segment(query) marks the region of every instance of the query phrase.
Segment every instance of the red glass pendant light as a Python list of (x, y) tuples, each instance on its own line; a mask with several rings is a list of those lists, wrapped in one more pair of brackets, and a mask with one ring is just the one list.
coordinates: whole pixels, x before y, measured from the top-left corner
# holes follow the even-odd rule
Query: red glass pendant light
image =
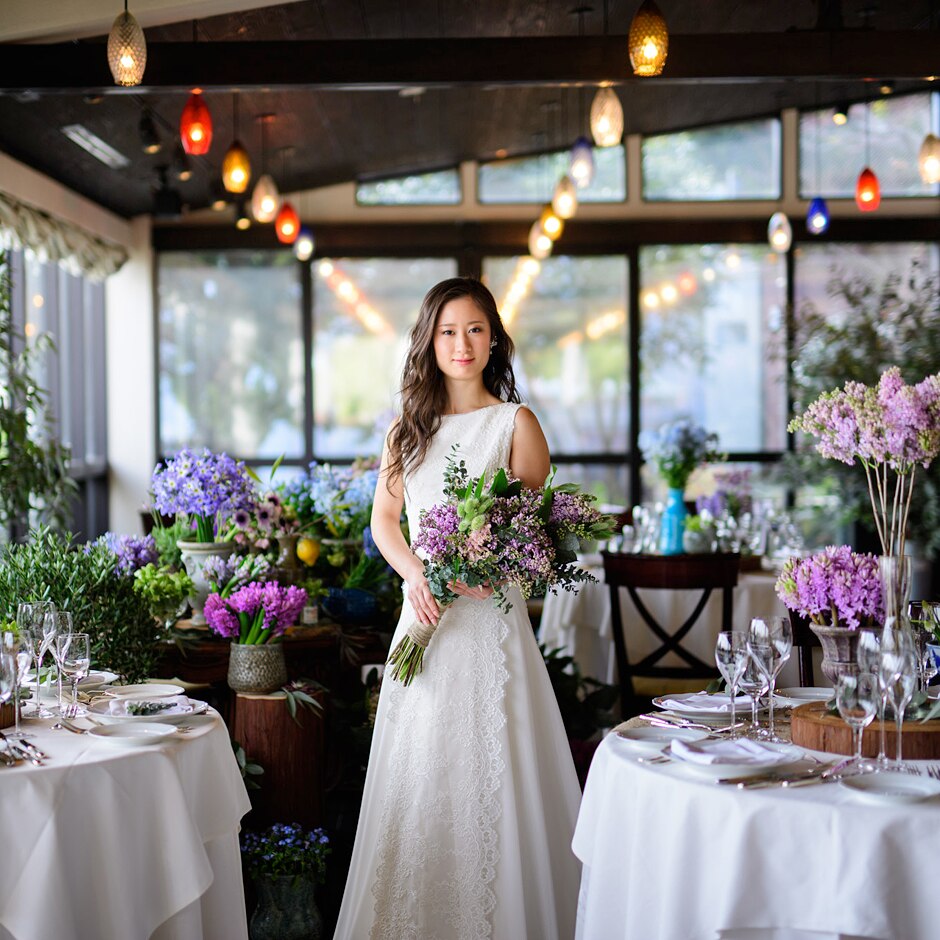
[(877, 210), (881, 200), (880, 185), (874, 172), (867, 165), (861, 172), (858, 178), (855, 193), (855, 201), (860, 211), (869, 212)]
[(192, 155), (204, 155), (209, 151), (211, 143), (213, 130), (211, 116), (200, 89), (194, 89), (183, 110), (180, 122), (180, 135), (185, 152)]
[(300, 230), (300, 222), (299, 215), (289, 202), (284, 201), (275, 220), (275, 230), (278, 240), (284, 244), (293, 244), (297, 238)]

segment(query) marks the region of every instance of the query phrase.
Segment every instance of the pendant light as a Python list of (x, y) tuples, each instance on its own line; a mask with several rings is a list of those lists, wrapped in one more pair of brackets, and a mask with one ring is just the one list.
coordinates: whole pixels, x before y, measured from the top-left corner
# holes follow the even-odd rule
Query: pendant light
[(314, 253), (315, 249), (315, 241), (313, 233), (309, 227), (302, 225), (293, 246), (293, 253), (298, 260), (304, 262), (310, 259)]
[[(828, 229), (830, 220), (828, 207), (825, 200), (821, 195), (818, 195), (810, 202), (806, 217), (806, 230), (811, 235), (820, 235)], [(815, 152), (815, 189), (818, 194), (821, 190), (820, 147), (820, 136), (821, 113), (818, 107), (818, 87), (817, 89), (817, 107), (814, 114), (815, 132), (814, 138)]]
[(251, 217), (245, 199), (239, 199), (236, 203), (235, 222), (236, 228), (243, 231), (251, 227)]
[(185, 152), (191, 155), (205, 155), (209, 150), (211, 145), (213, 130), (211, 118), (208, 108), (203, 98), (201, 90), (197, 88), (193, 90), (183, 110), (180, 121), (180, 136)]
[(628, 46), (630, 61), (635, 75), (642, 77), (656, 76), (661, 74), (668, 54), (668, 30), (664, 18), (653, 0), (644, 0), (631, 22), (628, 38)]
[(262, 128), (262, 174), (255, 185), (252, 193), (251, 202), (252, 213), (257, 222), (266, 223), (274, 221), (279, 210), (280, 200), (278, 190), (272, 178), (266, 171), (266, 126), (274, 120), (274, 115), (267, 114), (260, 117)]
[(833, 111), (832, 118), (833, 123), (839, 126), (843, 126), (848, 122), (849, 116), (850, 104), (847, 102), (837, 104)]
[(143, 31), (137, 21), (128, 11), (126, 0), (123, 13), (119, 14), (114, 21), (107, 41), (107, 56), (110, 70), (115, 84), (123, 86), (135, 86), (141, 83), (146, 65), (147, 55), (146, 43)]
[(940, 183), (940, 139), (930, 132), (925, 138), (921, 146), (918, 157), (918, 168), (922, 181), (927, 184), (935, 184)]
[(238, 138), (238, 100), (237, 95), (233, 95), (233, 141), (226, 152), (222, 164), (222, 181), (226, 190), (232, 193), (240, 194), (246, 192), (251, 176), (251, 165), (248, 153)]
[(160, 151), (162, 144), (156, 128), (152, 113), (146, 107), (141, 116), (138, 128), (140, 141), (143, 152), (151, 155)]
[(870, 166), (870, 135), (869, 131), (870, 105), (866, 105), (866, 126), (865, 130), (866, 148), (866, 163), (857, 180), (855, 195), (855, 201), (860, 211), (869, 212), (877, 210), (881, 201), (880, 186), (877, 178)]
[(172, 170), (175, 176), (181, 181), (189, 181), (192, 177), (192, 167), (188, 157), (178, 141), (173, 153)]
[(783, 212), (774, 212), (771, 217), (768, 226), (768, 240), (771, 248), (779, 254), (786, 253), (792, 244), (792, 228), (787, 215)]
[(590, 185), (594, 177), (595, 167), (592, 146), (586, 137), (580, 135), (571, 148), (568, 174), (574, 182), (577, 188), (582, 189)]
[(300, 229), (300, 217), (289, 201), (284, 201), (275, 219), (275, 232), (278, 239), (282, 244), (292, 244), (297, 240)]
[(624, 124), (624, 118), (622, 106), (618, 96), (611, 86), (602, 86), (596, 93), (591, 106), (590, 117), (591, 132), (595, 143), (598, 147), (608, 147), (618, 145), (622, 139)]
[(562, 219), (556, 214), (551, 204), (549, 204), (544, 207), (539, 219), (538, 223), (544, 233), (554, 242), (561, 236), (564, 226)]
[(572, 218), (577, 211), (578, 203), (576, 188), (569, 175), (565, 175), (560, 179), (555, 188), (552, 200), (552, 207), (559, 218), (565, 220)]
[(552, 239), (543, 231), (537, 219), (529, 230), (528, 243), (529, 254), (534, 258), (540, 261), (548, 257), (551, 253), (553, 245)]

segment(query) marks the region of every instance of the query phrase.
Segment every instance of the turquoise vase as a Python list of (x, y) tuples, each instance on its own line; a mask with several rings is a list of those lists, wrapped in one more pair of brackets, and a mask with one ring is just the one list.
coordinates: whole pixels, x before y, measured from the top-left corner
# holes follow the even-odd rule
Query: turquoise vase
[(249, 933), (251, 940), (321, 940), (323, 929), (322, 918), (315, 900), (315, 880), (308, 874), (295, 876), (286, 875), (257, 877), (255, 881), (258, 892), (258, 905), (251, 919)]
[(669, 488), (664, 510), (661, 517), (661, 525), (659, 545), (660, 555), (675, 555), (683, 553), (684, 521), (688, 514), (683, 498), (684, 492), (683, 488)]

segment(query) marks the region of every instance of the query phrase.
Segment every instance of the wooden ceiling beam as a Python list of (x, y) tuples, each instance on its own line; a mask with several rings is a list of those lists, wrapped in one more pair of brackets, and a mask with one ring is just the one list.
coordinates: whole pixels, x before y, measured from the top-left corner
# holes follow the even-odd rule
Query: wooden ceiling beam
[(112, 84), (103, 43), (0, 44), (0, 93), (133, 93), (181, 91), (196, 87), (214, 90), (297, 88), (396, 89), (408, 86), (596, 84), (605, 80), (621, 83), (729, 83), (804, 80), (859, 81), (883, 79), (930, 79), (940, 68), (935, 31), (880, 32), (872, 30), (847, 31), (672, 35), (665, 75), (651, 79), (635, 79), (629, 66), (625, 36), (603, 36), (548, 38), (509, 38), (163, 43), (150, 43), (144, 85), (123, 90)]

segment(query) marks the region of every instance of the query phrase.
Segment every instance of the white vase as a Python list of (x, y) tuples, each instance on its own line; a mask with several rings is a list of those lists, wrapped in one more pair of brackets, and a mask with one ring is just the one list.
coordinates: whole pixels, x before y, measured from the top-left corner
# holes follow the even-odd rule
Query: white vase
[(206, 562), (210, 557), (226, 558), (234, 552), (236, 545), (234, 541), (211, 542), (198, 542), (179, 540), (177, 546), (181, 552), (184, 566), (194, 585), (193, 593), (188, 598), (193, 611), (192, 624), (196, 626), (205, 625), (206, 621), (202, 609), (210, 592), (210, 584), (203, 576), (203, 569)]

